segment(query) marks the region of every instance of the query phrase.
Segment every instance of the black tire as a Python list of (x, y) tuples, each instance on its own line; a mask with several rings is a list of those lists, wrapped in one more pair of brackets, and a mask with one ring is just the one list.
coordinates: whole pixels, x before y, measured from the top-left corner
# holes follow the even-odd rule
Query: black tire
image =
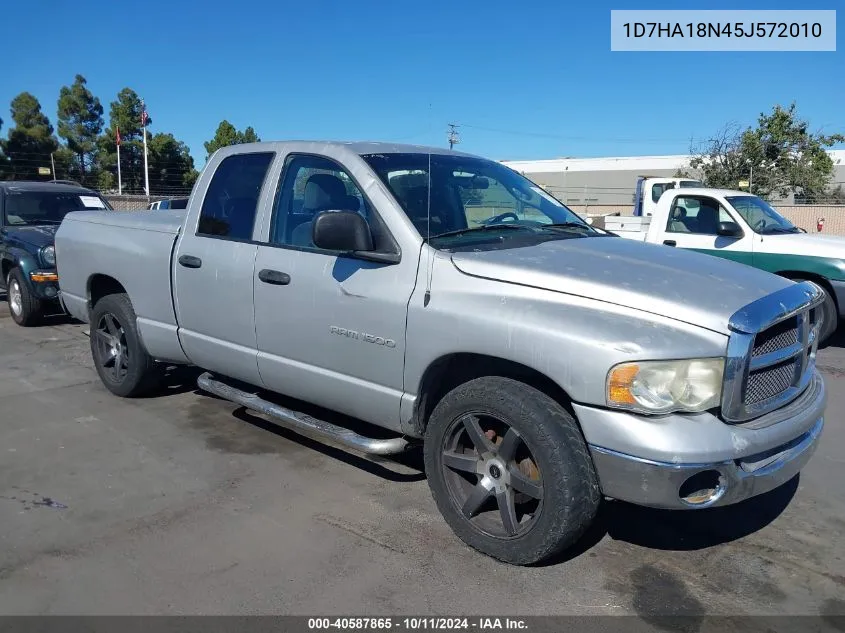
[(131, 302), (125, 293), (108, 295), (97, 301), (91, 313), (89, 334), (92, 356), (97, 372), (106, 388), (113, 394), (123, 397), (136, 397), (144, 395), (154, 389), (158, 384), (161, 375), (159, 369), (144, 347), (137, 329), (136, 318)]
[[(808, 280), (813, 282), (823, 290), (825, 297), (822, 305), (823, 323), (822, 329), (819, 335), (819, 344), (823, 343), (835, 333), (839, 325), (839, 315), (837, 303), (828, 286), (821, 282), (814, 280)], [(797, 282), (808, 281), (807, 279), (793, 277), (792, 280)]]
[(23, 273), (16, 267), (10, 271), (6, 281), (7, 299), (12, 318), (20, 326), (29, 327), (37, 324), (40, 320), (42, 312), (42, 303), (30, 293), (29, 288), (25, 282)]
[[(460, 385), (449, 393), (436, 406), (427, 425), (424, 445), (425, 465), (429, 486), (439, 510), (456, 535), (468, 545), (485, 554), (510, 564), (527, 565), (541, 562), (562, 552), (577, 542), (594, 520), (601, 501), (599, 485), (589, 452), (576, 421), (562, 406), (541, 392), (521, 382), (501, 377), (482, 377)], [(478, 437), (478, 430), (496, 435), (494, 441), (486, 446), (488, 459), (479, 459), (479, 451), (470, 449), (464, 440)], [(471, 510), (491, 484), (493, 488), (476, 513)], [(512, 512), (501, 510), (503, 500)], [(469, 519), (461, 509), (468, 509)], [(519, 518), (518, 505), (524, 514)]]

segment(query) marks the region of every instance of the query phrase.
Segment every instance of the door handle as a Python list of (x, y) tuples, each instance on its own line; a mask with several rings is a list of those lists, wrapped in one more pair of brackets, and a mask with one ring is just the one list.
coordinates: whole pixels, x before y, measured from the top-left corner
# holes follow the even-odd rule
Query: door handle
[(189, 268), (200, 268), (202, 264), (202, 260), (197, 257), (189, 255), (182, 255), (178, 258), (178, 262), (183, 266)]
[(663, 243), (665, 245), (674, 247), (675, 245), (676, 247), (676, 241), (674, 240), (664, 240)]
[(259, 280), (265, 283), (276, 285), (288, 285), (290, 282), (290, 276), (287, 274), (279, 271), (268, 269), (262, 269), (258, 274)]

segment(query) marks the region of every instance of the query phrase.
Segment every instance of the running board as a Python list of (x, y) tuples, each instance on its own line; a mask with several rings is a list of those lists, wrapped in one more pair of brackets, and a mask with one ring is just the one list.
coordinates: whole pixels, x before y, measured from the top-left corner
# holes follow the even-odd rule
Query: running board
[(367, 454), (378, 455), (392, 455), (405, 451), (409, 444), (404, 438), (378, 439), (363, 436), (350, 430), (267, 401), (254, 394), (246, 392), (214, 379), (210, 373), (206, 372), (199, 376), (197, 383), (200, 389), (268, 416), (280, 425), (291, 430), (324, 438), (341, 444), (347, 447)]

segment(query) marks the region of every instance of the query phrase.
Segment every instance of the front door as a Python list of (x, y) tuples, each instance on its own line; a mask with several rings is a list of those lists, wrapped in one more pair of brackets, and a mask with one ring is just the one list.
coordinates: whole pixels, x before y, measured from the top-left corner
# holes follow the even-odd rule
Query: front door
[(741, 225), (717, 199), (708, 196), (696, 195), (679, 195), (673, 202), (661, 242), (666, 245), (689, 249), (734, 260), (748, 265), (752, 265), (752, 248), (753, 236), (747, 229), (741, 237), (719, 236), (717, 230), (719, 222), (735, 222)]
[(311, 222), (315, 214), (327, 210), (356, 210), (369, 221), (377, 251), (395, 252), (396, 244), (360, 187), (340, 164), (325, 157), (293, 154), (287, 157), (273, 211), (268, 244), (259, 246), (255, 265), (254, 288), (259, 370), (266, 388), (339, 412), (398, 430), (400, 403), (403, 387), (406, 312), (416, 277), (417, 253), (405, 253), (398, 264), (375, 263), (316, 248), (311, 241)]
[(261, 197), (263, 183), (275, 155), (272, 151), (234, 154), (223, 159), (214, 171), (203, 200), (198, 220), (186, 227), (178, 242), (173, 265), (174, 293), (181, 343), (186, 354), (196, 365), (228, 376), (259, 385), (252, 289), (253, 268), (258, 246), (252, 240), (255, 221)]

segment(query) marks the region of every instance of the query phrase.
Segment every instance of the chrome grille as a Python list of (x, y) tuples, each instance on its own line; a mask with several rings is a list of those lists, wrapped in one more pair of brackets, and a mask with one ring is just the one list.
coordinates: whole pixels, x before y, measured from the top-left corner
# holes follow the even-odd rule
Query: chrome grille
[(796, 375), (796, 365), (801, 360), (793, 359), (791, 360), (750, 374), (747, 383), (744, 401), (745, 406), (752, 405), (778, 395), (793, 385)]
[(756, 357), (786, 348), (797, 343), (799, 334), (797, 317), (792, 317), (779, 323), (756, 335), (752, 352), (752, 357)]
[(809, 282), (802, 282), (756, 301), (736, 313), (732, 318), (722, 402), (722, 416), (725, 421), (735, 423), (751, 419), (782, 406), (796, 397), (805, 389), (814, 371), (817, 340), (822, 318), (820, 305), (823, 299), (821, 289)]

